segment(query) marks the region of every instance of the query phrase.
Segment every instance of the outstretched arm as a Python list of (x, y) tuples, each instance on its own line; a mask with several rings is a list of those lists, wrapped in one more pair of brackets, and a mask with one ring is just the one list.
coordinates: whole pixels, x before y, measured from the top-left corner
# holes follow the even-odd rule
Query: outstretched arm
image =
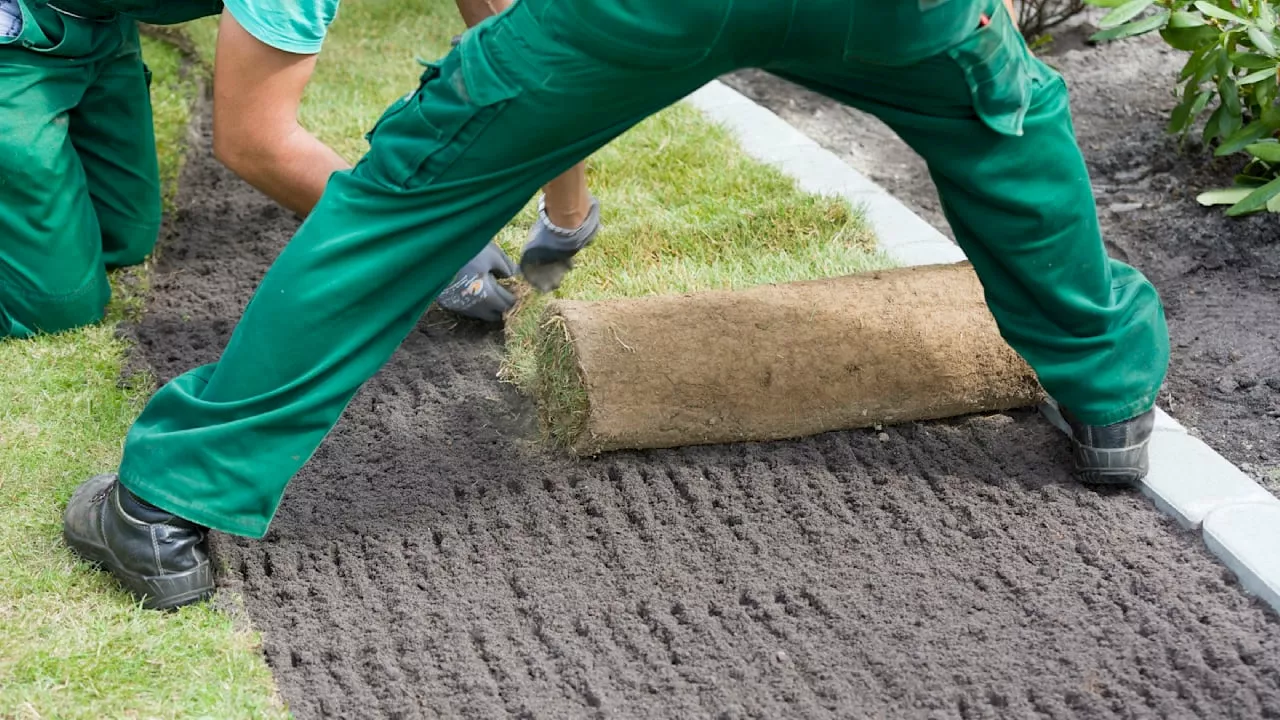
[(290, 53), (267, 45), (245, 30), (230, 12), (223, 12), (219, 28), (214, 69), (213, 148), (217, 159), (246, 181), (285, 207), (305, 217), (318, 201), (331, 173), (351, 166), (344, 159), (302, 127), (297, 120), (299, 105), (316, 63), (316, 55)]

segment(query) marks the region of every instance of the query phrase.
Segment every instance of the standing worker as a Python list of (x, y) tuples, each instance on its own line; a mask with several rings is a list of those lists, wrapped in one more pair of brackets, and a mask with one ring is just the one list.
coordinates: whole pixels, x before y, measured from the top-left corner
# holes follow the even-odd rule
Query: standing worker
[[(149, 91), (150, 74), (142, 60), (136, 22), (171, 24), (222, 13), (221, 0), (0, 0), (0, 185), (0, 339), (64, 331), (99, 321), (110, 298), (108, 270), (140, 264), (154, 250), (161, 220), (161, 196)], [(229, 0), (220, 22), (214, 73), (214, 152), (222, 162), (251, 185), (303, 217), (315, 206), (330, 175), (350, 165), (297, 123), (298, 107), (339, 0), (268, 5), (261, 0)], [(581, 164), (551, 183), (528, 242), (531, 250), (585, 247), (599, 227), (598, 205), (588, 194)], [(489, 243), (459, 271), (438, 299), (442, 307), (472, 318), (497, 322), (515, 300), (497, 281), (517, 270), (497, 244)], [(469, 25), (492, 13), (483, 0), (456, 0)]]
[(471, 28), (451, 54), (427, 68), (409, 101), (392, 105), (372, 131), (370, 152), (350, 171), (335, 173), (314, 211), (268, 271), (220, 359), (175, 378), (154, 395), (129, 432), (118, 472), (89, 479), (75, 492), (64, 513), (64, 538), (81, 556), (101, 564), (151, 608), (174, 607), (209, 596), (215, 586), (204, 543), (208, 528), (258, 539), (265, 534), (289, 480), (307, 462), (360, 386), (382, 367), (455, 272), (547, 182), (638, 123), (720, 75), (747, 67), (763, 68), (879, 117), (926, 159), (951, 226), (983, 284), (988, 304), (1006, 341), (1034, 368), (1043, 387), (1062, 405), (1071, 425), (1075, 473), (1086, 483), (1132, 484), (1145, 476), (1154, 402), (1167, 370), (1170, 342), (1156, 289), (1136, 270), (1105, 255), (1088, 174), (1074, 137), (1063, 78), (1031, 54), (1001, 0), (519, 0), (506, 11)]

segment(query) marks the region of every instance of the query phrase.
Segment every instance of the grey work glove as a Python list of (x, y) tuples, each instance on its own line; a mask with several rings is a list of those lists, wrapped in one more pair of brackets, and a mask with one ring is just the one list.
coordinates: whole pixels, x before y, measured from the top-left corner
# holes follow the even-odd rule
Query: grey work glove
[(443, 308), (463, 316), (487, 322), (500, 322), (506, 312), (515, 305), (515, 297), (497, 282), (499, 278), (508, 278), (514, 275), (517, 269), (512, 261), (498, 245), (491, 242), (459, 271), (451, 284), (444, 289), (437, 299), (437, 303)]
[(538, 217), (530, 231), (528, 240), (522, 250), (520, 261), (520, 269), (524, 277), (533, 287), (542, 292), (550, 292), (558, 288), (564, 277), (573, 267), (572, 258), (580, 251), (591, 243), (600, 227), (599, 201), (592, 197), (588, 215), (580, 227), (575, 230), (558, 228), (551, 224), (546, 214), (544, 200), (540, 200)]

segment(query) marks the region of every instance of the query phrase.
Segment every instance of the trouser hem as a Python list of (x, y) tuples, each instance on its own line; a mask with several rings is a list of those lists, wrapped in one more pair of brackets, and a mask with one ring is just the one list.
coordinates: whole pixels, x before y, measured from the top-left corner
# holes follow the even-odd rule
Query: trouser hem
[(256, 539), (260, 539), (265, 535), (268, 525), (264, 522), (254, 522), (210, 512), (192, 505), (189, 500), (178, 497), (168, 491), (132, 476), (122, 467), (118, 475), (119, 482), (128, 490), (147, 502), (184, 519), (224, 533)]
[(1145, 413), (1153, 408), (1158, 394), (1158, 390), (1137, 401), (1102, 412), (1080, 412), (1073, 406), (1066, 407), (1078, 421), (1088, 425), (1099, 426), (1106, 426), (1130, 420)]

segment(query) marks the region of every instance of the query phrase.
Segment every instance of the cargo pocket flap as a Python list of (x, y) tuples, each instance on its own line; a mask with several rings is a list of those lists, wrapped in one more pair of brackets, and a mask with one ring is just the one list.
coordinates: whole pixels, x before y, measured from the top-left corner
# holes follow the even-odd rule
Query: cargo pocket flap
[(963, 71), (971, 93), (975, 111), (984, 123), (994, 131), (1008, 136), (1022, 136), (1025, 117), (1031, 102), (1033, 85), (1029, 54), (1007, 13), (1001, 9), (993, 13), (990, 21), (949, 52)]
[(480, 42), (487, 33), (501, 34), (507, 24), (497, 25), (499, 18), (495, 16), (486, 19), (464, 33), (457, 47), (461, 60), (461, 69), (454, 77), (455, 89), (463, 99), (479, 107), (488, 107), (516, 97), (522, 89), (498, 69), (485, 50), (484, 45), (501, 43), (503, 39), (499, 37), (490, 38), (484, 43)]

